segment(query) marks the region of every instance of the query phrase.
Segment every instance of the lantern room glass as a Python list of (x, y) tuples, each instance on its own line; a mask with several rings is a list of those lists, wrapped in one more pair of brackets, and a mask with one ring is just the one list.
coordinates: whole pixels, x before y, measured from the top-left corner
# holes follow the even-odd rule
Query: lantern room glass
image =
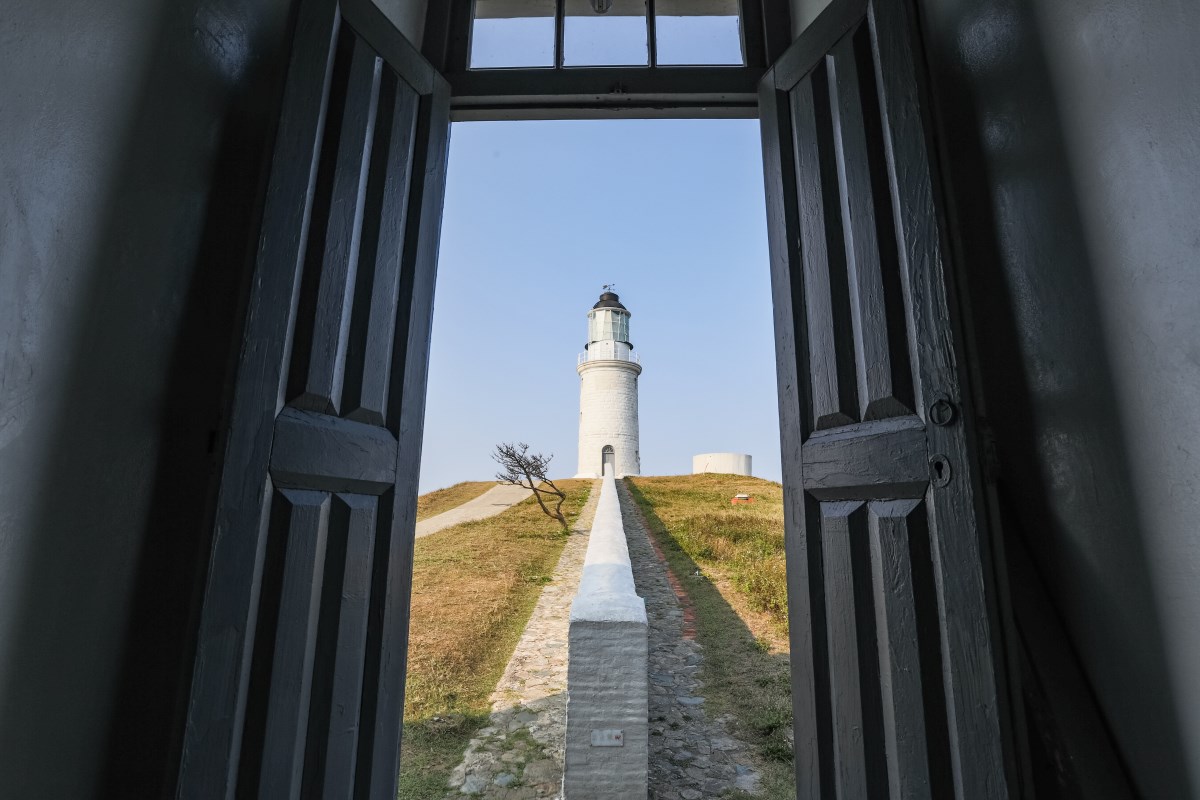
[(589, 315), (589, 342), (612, 341), (629, 343), (629, 315), (614, 309), (595, 309)]

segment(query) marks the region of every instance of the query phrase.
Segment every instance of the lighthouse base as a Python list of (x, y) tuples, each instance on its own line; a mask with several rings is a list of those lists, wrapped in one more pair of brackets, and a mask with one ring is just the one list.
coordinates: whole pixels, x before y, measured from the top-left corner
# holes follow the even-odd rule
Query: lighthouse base
[[(599, 479), (603, 477), (602, 475), (596, 472), (581, 472), (572, 477), (575, 479)], [(640, 472), (618, 472), (615, 477), (618, 479), (622, 479), (628, 477), (636, 477), (640, 476)]]

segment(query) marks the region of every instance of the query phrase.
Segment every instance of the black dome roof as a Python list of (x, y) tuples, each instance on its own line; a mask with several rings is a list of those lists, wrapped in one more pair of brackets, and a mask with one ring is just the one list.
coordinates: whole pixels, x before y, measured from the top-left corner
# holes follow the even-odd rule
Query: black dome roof
[(619, 301), (619, 296), (615, 293), (606, 291), (600, 295), (599, 301), (593, 307), (593, 309), (608, 308), (614, 308), (628, 311)]

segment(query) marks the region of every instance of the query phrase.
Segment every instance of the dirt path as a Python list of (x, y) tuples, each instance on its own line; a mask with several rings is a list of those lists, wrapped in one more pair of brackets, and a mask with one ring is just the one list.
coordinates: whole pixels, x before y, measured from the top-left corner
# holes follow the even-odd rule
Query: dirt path
[(522, 487), (509, 485), (497, 485), (476, 498), (442, 513), (416, 523), (416, 539), (462, 523), (487, 518), (498, 514), (530, 496), (533, 492)]

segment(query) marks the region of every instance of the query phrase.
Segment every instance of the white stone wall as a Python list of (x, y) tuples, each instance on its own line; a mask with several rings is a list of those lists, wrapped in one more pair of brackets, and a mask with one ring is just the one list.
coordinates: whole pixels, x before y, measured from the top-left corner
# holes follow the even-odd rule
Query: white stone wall
[(571, 607), (569, 629), (566, 748), (564, 768), (563, 800), (645, 800), (648, 789), (648, 630), (644, 599), (637, 596), (614, 477), (610, 476), (603, 480), (578, 591)]
[(752, 456), (748, 454), (722, 452), (701, 454), (693, 456), (692, 474), (711, 473), (729, 474), (752, 476)]
[(600, 477), (602, 473), (602, 453), (605, 446), (613, 446), (617, 477), (628, 475), (640, 475), (640, 465), (638, 407), (638, 377), (642, 368), (635, 362), (615, 360), (586, 361), (578, 366), (581, 383), (577, 478)]

